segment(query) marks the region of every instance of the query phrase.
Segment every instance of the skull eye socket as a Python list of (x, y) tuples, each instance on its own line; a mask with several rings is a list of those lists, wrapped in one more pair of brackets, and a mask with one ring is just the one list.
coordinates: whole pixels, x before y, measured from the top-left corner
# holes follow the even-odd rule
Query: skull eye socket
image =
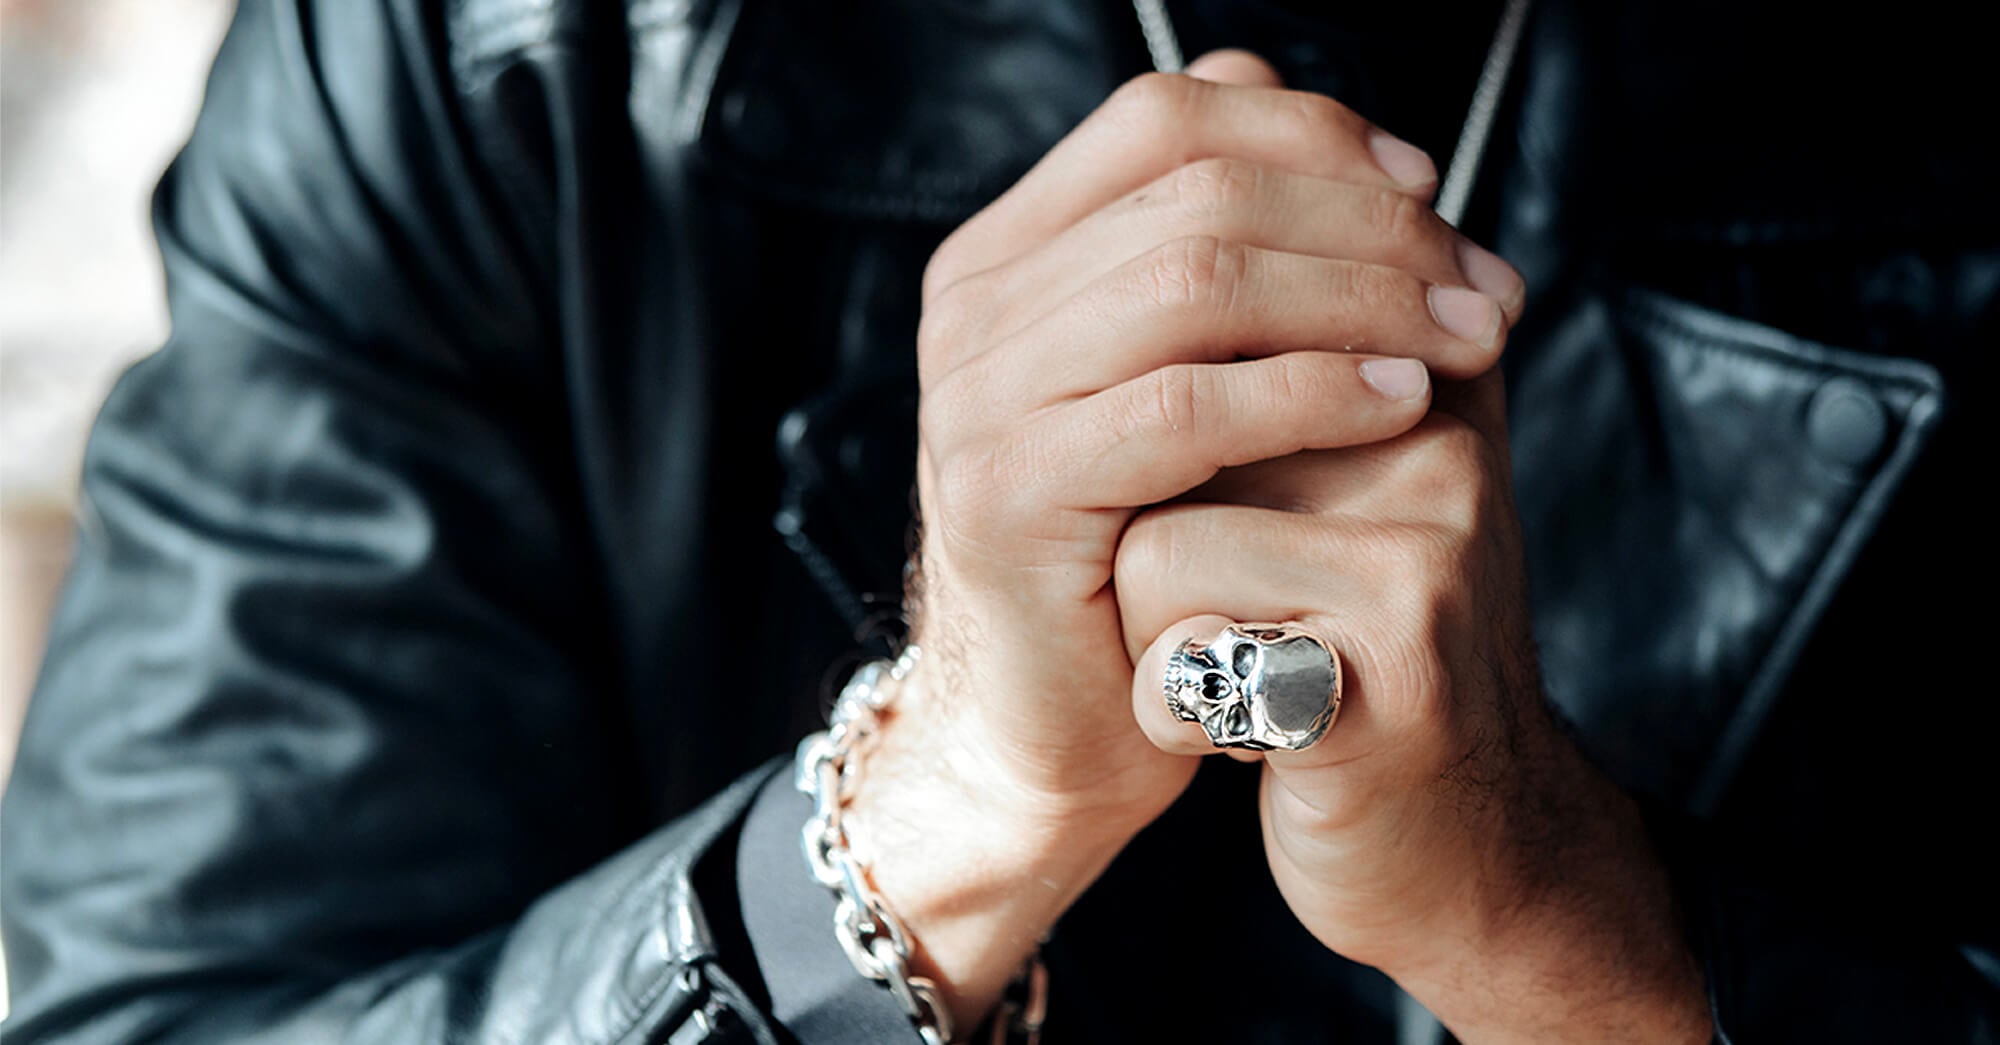
[(1232, 669), (1239, 678), (1247, 678), (1255, 667), (1257, 655), (1257, 648), (1252, 643), (1243, 643), (1236, 646), (1232, 654)]
[(1203, 676), (1201, 683), (1201, 693), (1204, 698), (1211, 701), (1219, 700), (1229, 695), (1233, 687), (1229, 680), (1219, 674), (1210, 673)]

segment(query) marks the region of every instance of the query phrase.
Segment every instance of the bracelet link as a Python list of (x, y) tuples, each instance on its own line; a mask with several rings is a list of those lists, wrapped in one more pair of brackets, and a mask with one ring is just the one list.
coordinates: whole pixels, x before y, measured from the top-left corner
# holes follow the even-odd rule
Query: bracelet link
[[(954, 1042), (953, 1021), (934, 982), (908, 972), (912, 949), (907, 930), (874, 890), (865, 868), (853, 855), (844, 818), (845, 805), (861, 779), (861, 754), (876, 738), (883, 719), (922, 653), (911, 643), (894, 663), (878, 660), (860, 666), (842, 689), (829, 718), (829, 728), (802, 741), (795, 755), (794, 786), (812, 800), (814, 812), (801, 831), (802, 850), (810, 875), (837, 898), (833, 929), (837, 940), (858, 973), (884, 986), (897, 1001), (926, 1045), (949, 1045)], [(1015, 1042), (1036, 1045), (1046, 1009), (1047, 973), (1038, 953), (1029, 959), (993, 1018), (993, 1045)]]

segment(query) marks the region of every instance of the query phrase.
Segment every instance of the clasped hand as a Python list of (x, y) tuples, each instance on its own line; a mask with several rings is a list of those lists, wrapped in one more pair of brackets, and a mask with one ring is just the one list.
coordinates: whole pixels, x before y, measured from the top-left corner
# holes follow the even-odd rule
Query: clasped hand
[(875, 754), (854, 811), (878, 887), (905, 916), (961, 1020), (984, 1010), (1037, 939), (1138, 830), (1175, 801), (1211, 747), (1198, 727), (1169, 716), (1159, 687), (1168, 651), (1231, 620), (1299, 621), (1341, 651), (1349, 684), (1333, 731), (1305, 752), (1231, 753), (1264, 762), (1259, 815), (1270, 869), (1295, 916), (1330, 949), (1388, 972), (1467, 1041), (1706, 1040), (1700, 979), (1675, 927), (1673, 897), (1631, 803), (1583, 760), (1545, 711), (1535, 669), (1496, 360), (1525, 299), (1521, 276), (1430, 211), (1437, 173), (1429, 158), (1326, 98), (1281, 89), (1271, 68), (1243, 53), (1216, 53), (1181, 76), (1145, 76), (1120, 90), (1006, 194), (951, 235), (926, 270), (919, 346), (921, 554), (911, 610), (927, 658)]

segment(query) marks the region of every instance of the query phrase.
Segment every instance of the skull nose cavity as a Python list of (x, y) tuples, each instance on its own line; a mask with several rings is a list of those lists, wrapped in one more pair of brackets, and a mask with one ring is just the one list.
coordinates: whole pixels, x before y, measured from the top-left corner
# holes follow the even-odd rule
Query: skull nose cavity
[(1247, 678), (1255, 667), (1257, 649), (1253, 643), (1242, 643), (1236, 646), (1232, 654), (1232, 667), (1235, 674), (1240, 678)]
[(1229, 695), (1233, 687), (1229, 681), (1221, 675), (1212, 673), (1204, 675), (1201, 681), (1201, 693), (1204, 698), (1211, 701), (1221, 700)]

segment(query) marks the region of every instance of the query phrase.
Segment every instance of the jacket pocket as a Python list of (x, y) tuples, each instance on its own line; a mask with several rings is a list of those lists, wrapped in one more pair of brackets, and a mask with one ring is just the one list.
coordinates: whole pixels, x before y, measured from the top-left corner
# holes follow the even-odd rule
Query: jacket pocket
[(1650, 291), (1618, 287), (1579, 296), (1511, 364), (1512, 445), (1543, 669), (1550, 697), (1576, 725), (1587, 748), (1628, 788), (1698, 811), (1712, 808), (1772, 708), (1818, 619), (1936, 426), (1943, 400), (1943, 379), (1926, 363), (1830, 347)]

